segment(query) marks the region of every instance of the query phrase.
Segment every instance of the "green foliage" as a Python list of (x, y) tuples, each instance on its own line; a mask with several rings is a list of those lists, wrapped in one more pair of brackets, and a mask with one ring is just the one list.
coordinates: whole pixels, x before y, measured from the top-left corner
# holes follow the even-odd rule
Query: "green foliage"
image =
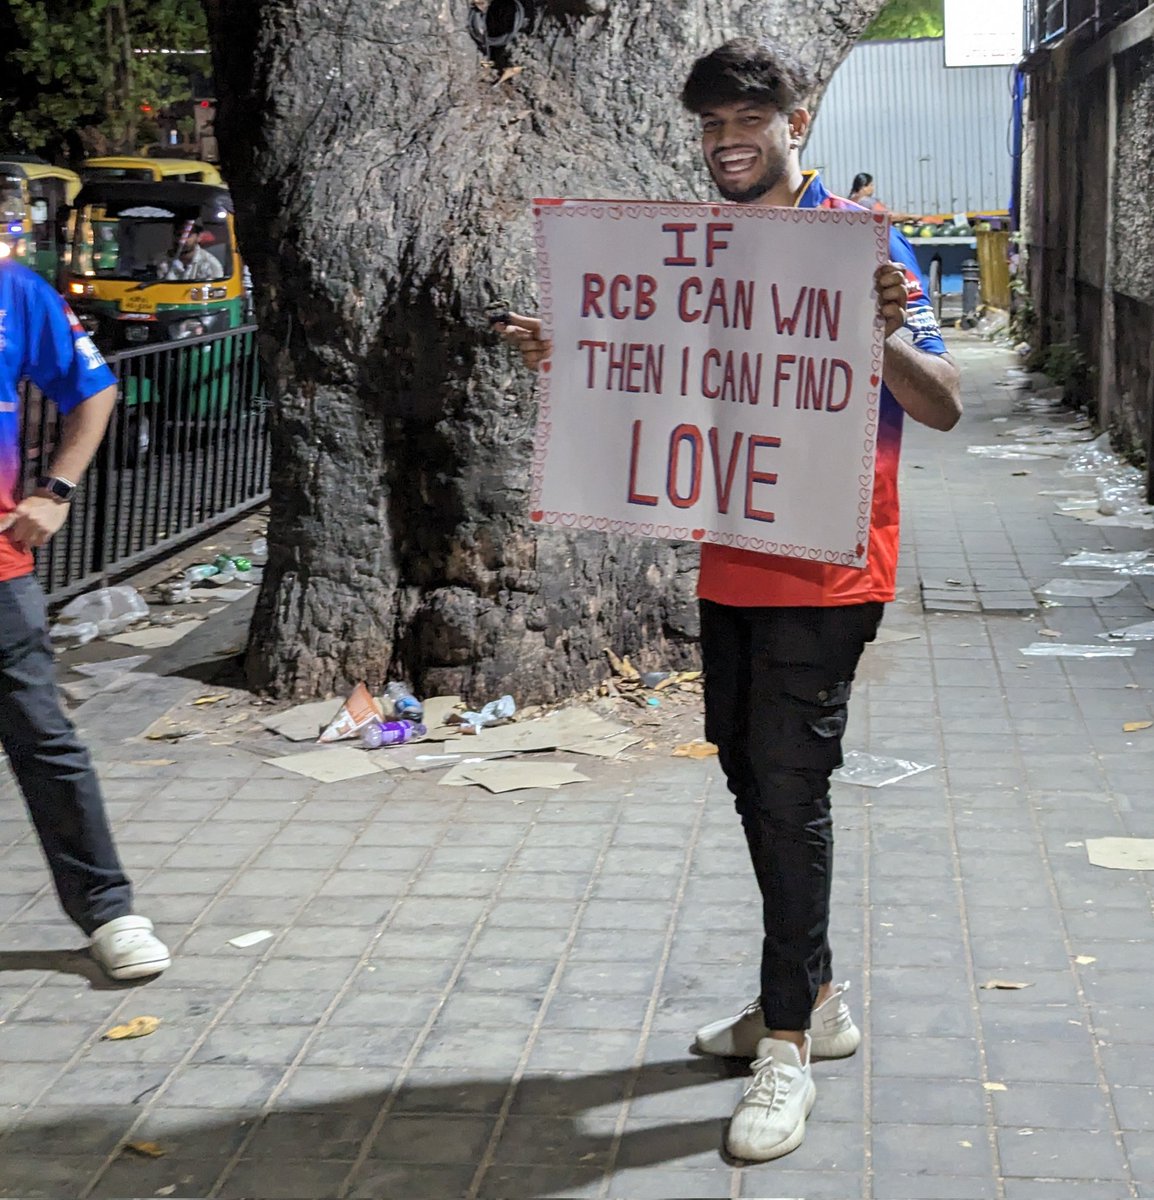
[(943, 0), (890, 0), (864, 34), (863, 40), (892, 40), (944, 36)]
[(6, 48), (5, 70), (0, 77), (0, 124), (7, 147), (57, 156), (66, 148), (80, 154), (82, 144), (111, 150), (134, 151), (142, 103), (158, 109), (178, 99), (189, 98), (189, 60), (179, 56), (136, 54), (137, 49), (203, 49), (208, 45), (204, 14), (199, 0), (9, 0), (0, 13), (0, 41)]

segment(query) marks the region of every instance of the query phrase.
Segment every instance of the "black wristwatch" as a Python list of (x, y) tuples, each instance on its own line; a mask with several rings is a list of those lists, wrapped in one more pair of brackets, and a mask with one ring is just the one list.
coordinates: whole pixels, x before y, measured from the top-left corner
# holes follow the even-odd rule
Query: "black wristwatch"
[(41, 476), (36, 479), (36, 486), (38, 491), (45, 492), (57, 499), (66, 502), (70, 501), (77, 489), (77, 485), (65, 479), (59, 477)]

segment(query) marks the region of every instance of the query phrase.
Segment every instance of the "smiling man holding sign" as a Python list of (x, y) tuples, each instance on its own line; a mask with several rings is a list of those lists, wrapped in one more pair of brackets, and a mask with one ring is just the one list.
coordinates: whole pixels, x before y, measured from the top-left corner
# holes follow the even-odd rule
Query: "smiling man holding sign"
[(903, 415), (945, 431), (961, 417), (958, 379), (925, 296), (912, 250), (887, 221), (827, 193), (816, 173), (801, 171), (798, 152), (809, 122), (806, 74), (772, 47), (743, 38), (696, 61), (681, 99), (700, 118), (703, 155), (726, 205), (539, 201), (535, 206), (543, 319), (509, 315), (504, 335), (541, 374), (541, 407), (533, 472), (534, 521), (702, 543), (700, 593), (707, 735), (715, 743), (743, 825), (765, 905), (760, 998), (741, 1013), (698, 1031), (695, 1046), (704, 1053), (752, 1058), (754, 1076), (730, 1123), (727, 1146), (736, 1157), (764, 1162), (799, 1146), (815, 1095), (809, 1060), (852, 1055), (861, 1039), (832, 971), (828, 932), (832, 860), (829, 776), (839, 764), (850, 689), (858, 661), (894, 592), (898, 542), (897, 476)]

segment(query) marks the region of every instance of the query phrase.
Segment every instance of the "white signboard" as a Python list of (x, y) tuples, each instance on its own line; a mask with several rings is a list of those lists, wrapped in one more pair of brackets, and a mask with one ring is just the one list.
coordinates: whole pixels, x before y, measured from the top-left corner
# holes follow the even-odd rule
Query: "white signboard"
[(865, 566), (873, 482), (884, 330), (877, 313), (874, 272), (888, 256), (888, 219), (864, 212), (697, 204), (538, 200), (534, 205), (542, 318), (555, 350), (540, 377), (540, 409), (533, 463), (531, 518), (548, 525), (664, 539), (701, 541), (846, 566)]
[(1023, 53), (1024, 31), (1024, 9), (1019, 0), (944, 0), (944, 50), (946, 67), (962, 67), (1012, 65), (1018, 63)]

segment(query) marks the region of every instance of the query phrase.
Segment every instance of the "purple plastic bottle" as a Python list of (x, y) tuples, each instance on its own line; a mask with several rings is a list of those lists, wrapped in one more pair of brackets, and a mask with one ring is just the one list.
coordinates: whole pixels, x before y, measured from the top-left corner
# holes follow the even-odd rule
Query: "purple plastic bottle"
[(395, 721), (373, 721), (362, 730), (362, 744), (368, 749), (375, 749), (389, 745), (398, 745), (424, 736), (427, 732), (425, 725), (403, 720)]

